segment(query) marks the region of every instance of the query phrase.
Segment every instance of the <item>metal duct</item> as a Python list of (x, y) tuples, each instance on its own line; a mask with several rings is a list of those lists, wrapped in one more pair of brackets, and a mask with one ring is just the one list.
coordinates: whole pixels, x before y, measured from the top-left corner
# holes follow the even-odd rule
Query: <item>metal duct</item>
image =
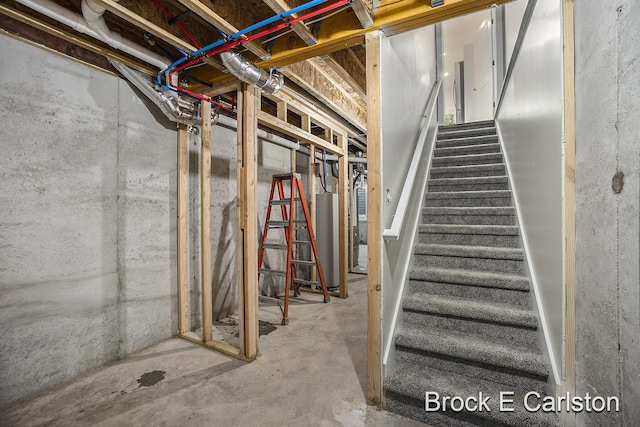
[(262, 69), (246, 58), (242, 56), (237, 52), (233, 52), (227, 51), (220, 54), (224, 66), (235, 76), (242, 81), (256, 86), (267, 94), (273, 94), (279, 91), (284, 84), (284, 76), (279, 72), (272, 68), (268, 71)]
[[(197, 105), (194, 103), (182, 103), (179, 99), (157, 85), (153, 80), (142, 74), (116, 61), (110, 60), (113, 66), (128, 80), (149, 98), (153, 102), (160, 108), (164, 115), (172, 121), (189, 125), (196, 125), (200, 123)], [(212, 110), (212, 125), (216, 124), (219, 116), (217, 110)]]

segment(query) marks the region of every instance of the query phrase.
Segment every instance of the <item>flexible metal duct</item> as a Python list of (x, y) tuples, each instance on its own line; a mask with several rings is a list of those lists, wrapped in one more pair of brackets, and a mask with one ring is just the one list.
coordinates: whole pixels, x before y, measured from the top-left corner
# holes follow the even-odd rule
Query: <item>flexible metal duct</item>
[[(128, 80), (161, 109), (164, 115), (172, 121), (189, 125), (196, 125), (200, 122), (197, 104), (193, 103), (189, 103), (179, 99), (170, 93), (158, 86), (156, 82), (144, 75), (116, 61), (110, 60), (113, 66)], [(219, 115), (217, 110), (212, 110), (212, 125), (216, 124)]]
[(220, 54), (224, 66), (235, 76), (242, 81), (256, 86), (267, 94), (273, 94), (279, 91), (284, 84), (284, 76), (273, 68), (268, 71), (262, 69), (246, 58), (242, 56), (237, 52), (233, 52), (227, 51)]

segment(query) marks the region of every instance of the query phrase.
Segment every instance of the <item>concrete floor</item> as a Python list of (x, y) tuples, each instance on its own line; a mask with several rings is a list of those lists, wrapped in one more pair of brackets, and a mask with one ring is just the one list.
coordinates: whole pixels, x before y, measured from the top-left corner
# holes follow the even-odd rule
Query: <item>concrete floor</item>
[(86, 374), (67, 384), (23, 402), (0, 413), (0, 426), (48, 425), (55, 426), (130, 426), (137, 425), (172, 426), (268, 426), (277, 425), (300, 426), (418, 426), (422, 424), (367, 406), (365, 399), (366, 375), (366, 276), (350, 275), (349, 299), (332, 298), (330, 304), (323, 304), (320, 295), (303, 293), (301, 301), (290, 305), (290, 325), (283, 327), (279, 326), (280, 315), (277, 306), (261, 308), (261, 319), (277, 324), (278, 328), (260, 338), (260, 357), (249, 365), (179, 339), (168, 340), (113, 364)]

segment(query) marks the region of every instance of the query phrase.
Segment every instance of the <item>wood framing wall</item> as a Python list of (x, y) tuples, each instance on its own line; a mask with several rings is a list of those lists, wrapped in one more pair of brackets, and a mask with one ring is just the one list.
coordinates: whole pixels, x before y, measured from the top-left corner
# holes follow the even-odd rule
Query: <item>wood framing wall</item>
[[(258, 123), (273, 130), (297, 139), (310, 152), (309, 163), (309, 200), (315, 201), (315, 154), (319, 148), (338, 157), (339, 172), (338, 189), (339, 211), (339, 291), (330, 294), (342, 298), (348, 297), (348, 197), (349, 193), (348, 152), (348, 137), (353, 135), (353, 131), (308, 102), (296, 98), (295, 93), (285, 90), (276, 95), (269, 95), (269, 99), (276, 102), (275, 116), (261, 109), (261, 93), (253, 86), (236, 82), (208, 92), (212, 96), (235, 91), (237, 102), (238, 237), (237, 262), (239, 336), (240, 340), (238, 348), (212, 338), (213, 307), (211, 292), (211, 252), (210, 239), (211, 213), (211, 104), (202, 104), (200, 130), (201, 146), (199, 176), (200, 186), (200, 241), (202, 337), (190, 331), (188, 290), (189, 286), (188, 267), (188, 231), (187, 227), (188, 183), (188, 130), (186, 126), (180, 126), (178, 135), (178, 261), (179, 335), (186, 339), (245, 361), (253, 361), (258, 354), (259, 324), (258, 315), (259, 307), (258, 268), (257, 182), (258, 176)], [(323, 128), (328, 138), (321, 138), (313, 133), (311, 127), (312, 123)], [(300, 127), (290, 123), (287, 119), (290, 111), (300, 117)], [(295, 167), (296, 152), (292, 150), (290, 163)], [(311, 211), (315, 227), (315, 203), (311, 202)]]
[(199, 174), (200, 186), (200, 242), (202, 335), (199, 336), (190, 329), (188, 290), (189, 286), (187, 249), (189, 237), (187, 223), (188, 201), (188, 148), (187, 127), (182, 125), (178, 128), (178, 263), (179, 337), (245, 361), (253, 361), (258, 354), (257, 229), (255, 217), (256, 209), (257, 143), (257, 114), (259, 98), (256, 89), (236, 83), (219, 87), (213, 95), (235, 91), (238, 102), (238, 130), (237, 134), (239, 227), (240, 243), (238, 247), (238, 309), (240, 342), (239, 347), (212, 338), (212, 323), (213, 319), (211, 255), (211, 104), (202, 103), (200, 130), (201, 145)]

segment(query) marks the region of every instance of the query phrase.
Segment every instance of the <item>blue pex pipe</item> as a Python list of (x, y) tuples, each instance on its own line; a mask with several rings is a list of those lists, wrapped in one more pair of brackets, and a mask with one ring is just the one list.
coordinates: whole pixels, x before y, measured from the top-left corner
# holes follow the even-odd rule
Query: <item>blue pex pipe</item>
[(158, 73), (157, 80), (160, 84), (161, 80), (161, 75), (189, 60), (194, 58), (203, 53), (214, 48), (218, 47), (229, 40), (233, 40), (239, 37), (264, 26), (275, 22), (279, 20), (284, 19), (293, 14), (303, 11), (321, 4), (328, 0), (313, 0), (301, 5), (293, 8), (287, 11), (264, 20), (250, 26), (231, 35), (227, 38), (220, 39), (193, 52), (187, 56), (183, 57), (171, 64), (166, 68)]
[(248, 27), (235, 33), (230, 36), (231, 39), (235, 39), (240, 36), (247, 33), (255, 30), (272, 23), (285, 18), (295, 13), (305, 10), (323, 3), (328, 0), (313, 0), (301, 5), (293, 8), (278, 15), (266, 19)]

